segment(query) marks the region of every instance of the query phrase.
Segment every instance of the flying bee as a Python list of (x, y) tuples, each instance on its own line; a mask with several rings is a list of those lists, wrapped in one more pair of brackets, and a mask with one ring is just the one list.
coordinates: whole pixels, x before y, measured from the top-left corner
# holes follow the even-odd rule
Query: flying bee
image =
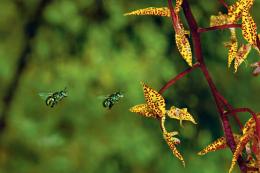
[(110, 109), (112, 108), (114, 104), (118, 102), (120, 99), (124, 97), (123, 93), (119, 91), (120, 92), (116, 92), (110, 95), (105, 97), (105, 100), (103, 102), (103, 107)]
[(44, 99), (45, 99), (45, 102), (47, 106), (53, 107), (64, 98), (68, 96), (66, 87), (64, 90), (63, 88), (63, 90), (52, 93), (39, 93), (39, 96)]

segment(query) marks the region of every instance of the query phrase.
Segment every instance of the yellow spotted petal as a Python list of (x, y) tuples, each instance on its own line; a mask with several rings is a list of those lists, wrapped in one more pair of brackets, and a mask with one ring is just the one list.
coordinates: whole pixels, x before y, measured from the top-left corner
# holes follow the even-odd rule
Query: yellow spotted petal
[(176, 0), (176, 4), (175, 9), (176, 14), (178, 14), (180, 10), (181, 6), (183, 2), (183, 0)]
[(252, 133), (253, 133), (254, 130), (256, 125), (254, 118), (253, 117), (249, 119), (245, 124), (243, 128), (243, 134)]
[(141, 85), (142, 83), (145, 99), (149, 108), (153, 113), (154, 114), (160, 117), (166, 116), (165, 115), (165, 111), (166, 113), (165, 106), (165, 101), (164, 99), (158, 92), (151, 88), (147, 85), (142, 82)]
[[(227, 145), (225, 137), (222, 137), (218, 139), (217, 140), (210, 144), (205, 148), (202, 151), (198, 152), (198, 155), (204, 155), (208, 153), (208, 152), (212, 152), (217, 150), (221, 150), (222, 149), (227, 148)], [(238, 143), (239, 139), (240, 139), (240, 135), (234, 134), (234, 138), (236, 143)]]
[(243, 45), (239, 48), (235, 58), (234, 65), (235, 72), (237, 72), (238, 67), (242, 64), (247, 57), (251, 49), (251, 45), (249, 44), (245, 45)]
[(187, 111), (187, 108), (180, 109), (173, 106), (170, 108), (171, 109), (167, 111), (167, 115), (171, 118), (177, 119), (180, 120), (181, 126), (182, 124), (182, 120), (190, 121), (195, 124), (197, 124), (194, 119), (192, 115)]
[(228, 53), (228, 67), (230, 67), (233, 60), (235, 59), (238, 47), (238, 43), (237, 40), (232, 40), (230, 43), (230, 45)]
[(257, 33), (257, 28), (256, 24), (253, 19), (249, 12), (247, 11), (243, 11), (242, 16), (242, 34), (245, 39), (246, 40), (252, 45), (256, 45)]
[(241, 13), (245, 10), (245, 11), (249, 11), (252, 6), (254, 2), (254, 0), (239, 0), (237, 1), (232, 5), (228, 8), (229, 23), (233, 23), (237, 22), (240, 18), (241, 17)]
[(141, 104), (137, 105), (129, 109), (131, 112), (137, 113), (146, 117), (151, 117), (155, 118), (156, 117), (150, 109), (149, 109), (147, 104)]
[(178, 138), (174, 137), (172, 137), (178, 135), (178, 132), (176, 131), (172, 131), (174, 132), (164, 132), (163, 134), (166, 141), (170, 141), (174, 143), (174, 145), (179, 144), (180, 144), (180, 140)]
[(228, 24), (228, 16), (227, 14), (223, 14), (220, 12), (219, 11), (219, 15), (212, 15), (210, 18), (210, 25), (211, 27), (216, 26), (225, 25), (223, 24)]
[(182, 56), (185, 61), (186, 61), (189, 66), (192, 66), (192, 54), (190, 44), (188, 39), (186, 38), (184, 29), (179, 30), (181, 31), (176, 31), (175, 35), (175, 39), (178, 50)]
[(239, 141), (236, 147), (235, 151), (233, 155), (231, 166), (229, 170), (229, 173), (231, 173), (236, 163), (237, 159), (242, 152), (248, 142), (254, 137), (255, 131), (255, 126), (256, 126), (255, 122), (253, 118), (250, 118), (246, 123), (244, 126), (243, 130), (243, 134), (239, 140)]
[(245, 147), (245, 146), (250, 140), (254, 135), (254, 133), (248, 133), (246, 134), (245, 134), (241, 137), (239, 142), (236, 147), (236, 149), (233, 155), (231, 166), (229, 170), (229, 173), (231, 173), (236, 163), (237, 159), (242, 152)]
[(124, 14), (124, 16), (133, 15), (150, 15), (163, 16), (170, 17), (170, 9), (169, 11), (168, 7), (159, 7), (161, 8), (155, 7), (150, 7), (146, 8), (137, 10), (127, 13)]
[(229, 48), (228, 55), (228, 66), (229, 68), (232, 62), (235, 58), (237, 53), (238, 45), (238, 44), (236, 36), (235, 29), (233, 28), (230, 29), (231, 33), (231, 37), (230, 42), (225, 45)]
[(183, 166), (185, 166), (185, 161), (184, 161), (183, 157), (177, 149), (175, 145), (176, 144), (176, 140), (173, 139), (171, 133), (169, 136), (169, 133), (163, 133), (164, 137), (165, 140), (175, 156), (176, 157), (182, 162)]

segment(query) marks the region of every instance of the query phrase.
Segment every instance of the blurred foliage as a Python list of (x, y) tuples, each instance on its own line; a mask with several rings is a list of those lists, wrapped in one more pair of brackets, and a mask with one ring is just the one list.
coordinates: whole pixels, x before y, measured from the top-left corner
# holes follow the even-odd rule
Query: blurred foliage
[[(164, 94), (167, 105), (174, 105), (180, 107), (188, 107), (198, 123), (196, 126), (190, 123), (184, 123), (185, 128), (181, 128), (177, 122), (171, 120), (167, 127), (181, 132), (179, 137), (182, 142), (178, 147), (183, 154), (187, 164), (186, 168), (174, 157), (164, 141), (157, 121), (140, 117), (128, 111), (129, 107), (144, 102), (140, 81), (144, 81), (155, 89), (159, 89), (170, 79), (187, 67), (177, 51), (175, 44), (171, 22), (168, 18), (152, 17), (123, 17), (123, 13), (136, 9), (152, 6), (167, 6), (166, 1), (142, 1), (134, 0), (130, 1), (102, 0), (57, 0), (51, 2), (44, 11), (43, 18), (36, 36), (31, 42), (32, 50), (28, 64), (20, 82), (7, 119), (7, 128), (0, 137), (0, 172), (17, 173), (43, 173), (47, 172), (68, 173), (77, 172), (100, 173), (117, 173), (121, 172), (150, 173), (190, 172), (211, 173), (227, 171), (232, 157), (230, 150), (225, 150), (200, 157), (195, 154), (213, 140), (223, 135), (222, 129), (213, 99), (205, 80), (200, 72), (196, 70), (181, 80)], [(250, 107), (254, 110), (259, 111), (259, 93), (260, 78), (251, 77), (251, 69), (245, 65), (241, 66), (237, 74), (233, 74), (233, 70), (227, 69), (227, 49), (223, 47), (223, 42), (228, 40), (228, 31), (214, 31), (202, 35), (205, 59), (212, 77), (218, 88), (234, 107)], [(28, 0), (0, 0), (0, 96), (3, 97), (11, 80), (17, 65), (17, 61), (24, 46), (24, 26), (36, 9), (38, 1)], [(191, 6), (196, 18), (201, 26), (209, 27), (209, 16), (225, 10), (217, 1), (191, 1)], [(63, 89), (66, 85), (69, 96), (54, 108), (47, 107), (37, 94), (41, 92), (48, 92)], [(105, 110), (97, 96), (110, 94), (119, 90), (125, 92), (125, 97), (110, 110)], [(257, 12), (260, 8), (260, 2), (256, 1), (252, 11), (256, 22), (260, 26), (260, 17)], [(248, 64), (257, 60), (256, 52), (249, 55)], [(2, 98), (0, 104), (0, 112), (3, 108)], [(246, 120), (248, 116), (241, 115), (242, 120)]]

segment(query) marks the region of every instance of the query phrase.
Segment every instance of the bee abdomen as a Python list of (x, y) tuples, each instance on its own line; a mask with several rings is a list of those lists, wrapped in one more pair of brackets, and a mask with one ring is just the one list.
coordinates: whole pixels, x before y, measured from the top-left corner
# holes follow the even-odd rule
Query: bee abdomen
[(109, 107), (110, 108), (112, 104), (111, 100), (109, 99), (107, 99), (103, 101), (103, 106), (105, 107)]

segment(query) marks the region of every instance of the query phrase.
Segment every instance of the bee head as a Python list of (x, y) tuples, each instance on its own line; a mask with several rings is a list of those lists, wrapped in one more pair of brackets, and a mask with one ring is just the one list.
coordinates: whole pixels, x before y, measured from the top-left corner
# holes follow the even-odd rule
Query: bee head
[(116, 92), (116, 96), (119, 97), (124, 97), (123, 93), (119, 91), (120, 92)]
[(65, 86), (64, 90), (61, 91), (61, 94), (65, 97), (69, 96), (68, 95), (67, 92), (67, 88)]

